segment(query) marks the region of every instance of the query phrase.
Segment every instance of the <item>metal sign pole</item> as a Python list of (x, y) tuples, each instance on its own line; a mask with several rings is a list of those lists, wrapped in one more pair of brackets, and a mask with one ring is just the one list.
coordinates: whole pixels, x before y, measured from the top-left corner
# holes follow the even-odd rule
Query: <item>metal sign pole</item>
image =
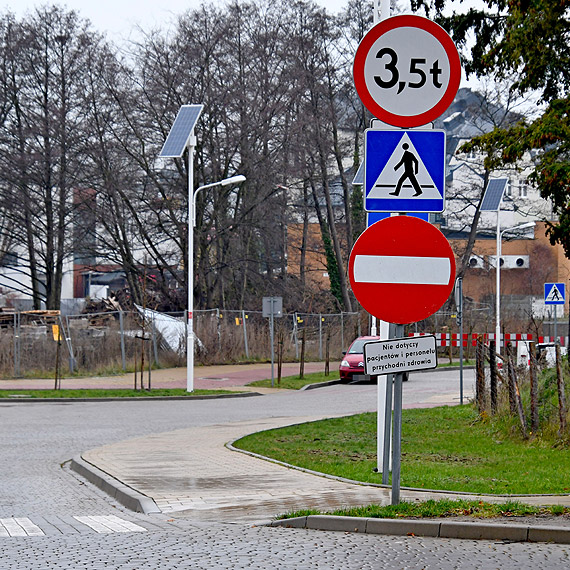
[[(382, 484), (388, 485), (391, 466), (392, 406), (392, 397), (394, 381), (394, 374), (389, 374), (384, 376), (378, 376), (378, 413), (379, 417), (378, 428), (378, 448), (382, 450), (382, 455), (378, 454), (378, 462), (382, 461), (382, 464), (378, 466), (382, 473)], [(388, 332), (381, 331), (381, 336), (390, 339), (394, 338), (394, 324), (388, 324)], [(382, 437), (382, 443), (380, 443), (380, 437)], [(379, 378), (383, 379), (382, 384)]]
[[(392, 485), (391, 504), (398, 505), (400, 501), (401, 448), (402, 414), (402, 399), (403, 379), (404, 373), (396, 373), (394, 381), (394, 414), (393, 437)], [(404, 333), (404, 325), (395, 325), (395, 338), (402, 338)]]
[(271, 302), (270, 307), (271, 305), (270, 320), (270, 332), (271, 354), (271, 387), (274, 388), (274, 305), (275, 299), (271, 297)]
[(462, 280), (460, 276), (456, 281), (455, 297), (457, 312), (457, 320), (459, 327), (459, 347), (460, 369), (460, 404), (463, 405), (463, 303)]
[(264, 318), (269, 318), (271, 351), (271, 387), (274, 387), (274, 317), (282, 317), (282, 297), (263, 297), (262, 314)]
[(464, 363), (463, 344), (463, 320), (461, 315), (460, 326), (460, 351), (459, 349), (460, 359), (460, 404), (463, 405), (464, 389), (463, 367)]
[(382, 484), (388, 485), (391, 465), (390, 456), (391, 458), (391, 439), (392, 433), (391, 429), (392, 423), (392, 397), (394, 381), (394, 375), (392, 374), (386, 376), (385, 395), (384, 431), (384, 439), (382, 465)]

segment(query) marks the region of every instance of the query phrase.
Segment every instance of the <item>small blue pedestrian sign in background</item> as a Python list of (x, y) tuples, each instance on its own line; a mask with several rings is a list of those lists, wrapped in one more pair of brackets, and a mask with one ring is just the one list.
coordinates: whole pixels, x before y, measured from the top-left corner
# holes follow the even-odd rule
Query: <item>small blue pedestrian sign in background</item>
[(365, 133), (365, 210), (371, 212), (440, 212), (444, 211), (445, 179), (445, 132), (441, 130), (380, 130), (368, 129)]
[(546, 305), (564, 305), (566, 296), (565, 293), (565, 283), (544, 283), (544, 301)]

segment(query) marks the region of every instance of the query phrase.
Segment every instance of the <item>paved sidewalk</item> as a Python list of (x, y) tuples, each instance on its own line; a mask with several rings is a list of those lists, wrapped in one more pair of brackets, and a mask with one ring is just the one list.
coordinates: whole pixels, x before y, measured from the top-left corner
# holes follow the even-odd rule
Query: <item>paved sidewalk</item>
[[(185, 429), (143, 437), (100, 447), (81, 454), (84, 459), (123, 483), (153, 499), (160, 510), (172, 516), (190, 516), (195, 520), (209, 520), (252, 523), (268, 522), (274, 515), (304, 508), (333, 509), (349, 505), (356, 506), (374, 502), (389, 505), (390, 497), (388, 489), (348, 483), (299, 471), (228, 449), (225, 444), (250, 433), (280, 426), (320, 419), (322, 416), (264, 419)], [(521, 500), (535, 505), (560, 504), (570, 506), (570, 496), (529, 496)], [(447, 496), (441, 493), (401, 490), (402, 500), (422, 500)], [(505, 502), (505, 497), (476, 496), (486, 501)], [(462, 496), (473, 500), (473, 495)], [(453, 493), (454, 498), (462, 497)]]
[[(271, 363), (255, 363), (257, 364), (202, 366), (196, 367), (194, 371), (194, 389), (230, 389), (236, 387), (247, 390), (246, 385), (253, 381), (271, 378)], [(65, 378), (61, 379), (61, 387), (70, 389), (97, 388), (103, 389), (112, 388), (132, 388), (134, 384), (134, 373), (122, 374), (124, 375), (101, 377)], [(153, 370), (151, 374), (151, 383), (154, 388), (186, 388), (186, 368), (177, 368)], [(16, 379), (0, 380), (0, 389), (52, 389), (54, 385), (54, 379), (30, 379)], [(282, 376), (291, 376), (299, 374), (299, 363), (283, 363)], [(305, 373), (319, 372), (324, 371), (325, 362), (310, 362), (305, 364)], [(338, 370), (338, 362), (330, 362), (330, 371)], [(277, 381), (277, 365), (274, 366), (275, 386)], [(267, 391), (257, 388), (250, 388), (258, 392)], [(147, 386), (148, 377), (146, 372), (144, 381)]]

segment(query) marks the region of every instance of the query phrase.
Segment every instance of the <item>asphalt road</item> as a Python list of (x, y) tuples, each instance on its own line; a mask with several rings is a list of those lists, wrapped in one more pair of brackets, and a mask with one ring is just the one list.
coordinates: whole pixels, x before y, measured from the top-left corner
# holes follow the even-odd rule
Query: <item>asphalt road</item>
[[(374, 410), (376, 405), (376, 388), (368, 385), (330, 387), (306, 392), (288, 392), (240, 399), (185, 401), (77, 403), (0, 403), (1, 452), (0, 489), (0, 568), (33, 570), (51, 568), (76, 569), (273, 568), (507, 568), (562, 568), (570, 566), (570, 547), (554, 544), (503, 543), (410, 537), (391, 537), (262, 527), (214, 522), (199, 522), (184, 518), (170, 519), (165, 515), (143, 515), (127, 511), (107, 496), (73, 474), (65, 465), (69, 459), (87, 449), (140, 436), (183, 428), (256, 418), (296, 416), (318, 412), (325, 414), (353, 413)], [(457, 372), (438, 371), (414, 375), (404, 387), (404, 405), (432, 405), (457, 402)], [(472, 376), (465, 393), (472, 394)]]

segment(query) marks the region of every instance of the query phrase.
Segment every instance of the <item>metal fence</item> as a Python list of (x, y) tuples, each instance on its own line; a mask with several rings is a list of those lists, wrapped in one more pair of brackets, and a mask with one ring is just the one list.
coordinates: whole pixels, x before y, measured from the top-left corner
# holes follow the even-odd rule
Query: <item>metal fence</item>
[[(64, 316), (52, 311), (25, 311), (13, 313), (0, 313), (0, 377), (54, 376), (57, 366), (63, 372), (89, 375), (118, 373), (151, 365), (161, 367), (185, 366), (187, 330), (184, 313), (166, 314), (141, 309), (135, 312), (122, 311)], [(194, 311), (194, 329), (196, 337), (195, 363), (199, 365), (263, 361), (271, 359), (269, 320), (258, 311), (210, 309)], [(334, 314), (294, 312), (275, 319), (274, 349), (287, 361), (299, 361), (304, 344), (305, 360), (324, 360), (328, 354), (331, 360), (339, 360), (354, 338), (370, 330), (370, 317), (365, 313), (338, 313)], [(449, 314), (440, 313), (421, 323), (406, 327), (406, 334), (422, 332), (453, 332)], [(466, 318), (465, 329), (470, 334), (491, 328), (485, 320)], [(549, 334), (550, 330), (529, 330), (523, 326), (511, 329), (536, 335)], [(450, 356), (454, 343), (439, 349)], [(560, 333), (565, 334), (562, 323)]]
[[(54, 376), (57, 367), (66, 372), (84, 374), (109, 374), (152, 365), (163, 367), (186, 365), (186, 330), (185, 313), (164, 315), (151, 310), (134, 312), (123, 311), (63, 316), (46, 311), (26, 311), (5, 315), (0, 327), (0, 374), (4, 377), (20, 377), (30, 375)], [(253, 361), (268, 361), (271, 356), (269, 320), (257, 311), (211, 309), (194, 312), (194, 329), (196, 337), (196, 364), (208, 364)], [(324, 360), (328, 348), (331, 360), (340, 358), (343, 351), (365, 327), (358, 313), (320, 314), (298, 312), (287, 314), (275, 320), (275, 342), (285, 360), (299, 360), (303, 342), (306, 360)]]

